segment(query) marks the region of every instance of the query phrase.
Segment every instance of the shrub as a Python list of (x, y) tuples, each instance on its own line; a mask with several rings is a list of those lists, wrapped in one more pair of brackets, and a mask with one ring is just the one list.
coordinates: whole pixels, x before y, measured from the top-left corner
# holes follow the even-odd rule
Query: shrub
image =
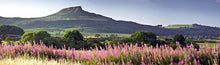
[(53, 45), (58, 47), (62, 46), (58, 43), (60, 43), (59, 40), (53, 37), (47, 37), (43, 39), (44, 44), (48, 46)]
[(139, 43), (143, 42), (144, 43), (151, 43), (155, 42), (157, 38), (156, 39), (156, 35), (152, 32), (142, 31), (137, 31), (137, 32), (131, 35), (131, 38), (134, 42)]
[(179, 42), (182, 46), (186, 46), (185, 39), (183, 35), (181, 34), (176, 34), (173, 39), (174, 43), (177, 42)]
[(45, 39), (43, 38), (51, 37), (50, 34), (45, 31), (39, 30), (40, 31), (30, 32), (23, 34), (20, 41), (23, 42), (27, 42), (28, 41), (32, 43), (33, 43), (34, 40), (36, 43), (41, 43), (39, 42)]
[(49, 33), (47, 31), (39, 30), (37, 32), (36, 30), (33, 34), (33, 40), (34, 40), (39, 43), (41, 39), (42, 41), (44, 38), (51, 37)]
[(81, 33), (79, 31), (75, 30), (71, 31), (67, 31), (64, 35), (63, 40), (66, 42), (72, 42), (79, 41), (83, 41), (83, 37)]
[(34, 41), (33, 34), (33, 32), (26, 32), (28, 33), (24, 33), (21, 37), (20, 41), (23, 42), (28, 42), (26, 41), (33, 42)]
[(6, 37), (5, 40), (8, 41), (16, 41), (18, 39), (11, 37)]

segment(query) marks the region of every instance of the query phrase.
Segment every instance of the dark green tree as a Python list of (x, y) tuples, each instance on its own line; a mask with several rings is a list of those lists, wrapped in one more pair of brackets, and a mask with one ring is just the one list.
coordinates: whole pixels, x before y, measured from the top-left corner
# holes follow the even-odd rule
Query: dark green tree
[(185, 39), (183, 35), (181, 34), (176, 34), (173, 39), (174, 42), (179, 42), (181, 45), (186, 46)]
[(71, 31), (67, 31), (64, 36), (63, 39), (65, 42), (72, 42), (79, 41), (83, 41), (83, 37), (81, 33), (79, 31), (75, 30)]
[(40, 31), (36, 31), (33, 33), (33, 37), (35, 41), (39, 43), (40, 41), (41, 40), (42, 40), (47, 37), (51, 37), (49, 33), (46, 32), (48, 31), (38, 30)]
[(9, 34), (13, 34), (20, 35), (24, 34), (24, 30), (18, 27), (9, 25), (4, 25), (0, 24), (0, 35)]
[(83, 38), (82, 34), (78, 31), (76, 30), (72, 30), (74, 31), (67, 31), (62, 39), (63, 44), (67, 45), (66, 46), (78, 49), (85, 47), (87, 45)]
[(192, 39), (193, 38), (187, 37), (186, 36), (185, 43), (187, 44), (191, 44), (193, 42)]
[(86, 48), (94, 47), (97, 46), (101, 46), (102, 45), (100, 41), (96, 39), (87, 39), (86, 42), (87, 43)]
[(58, 47), (62, 45), (59, 44), (59, 40), (53, 37), (47, 37), (42, 40), (45, 45), (50, 46), (48, 45), (53, 45)]
[(2, 43), (2, 39), (0, 37), (0, 45)]
[(141, 31), (137, 31), (137, 32), (131, 35), (131, 38), (133, 42), (139, 43), (143, 42), (144, 43), (152, 43), (156, 41), (156, 36), (153, 32)]
[(122, 38), (118, 39), (112, 40), (112, 43), (129, 43), (127, 44), (134, 43), (135, 44), (137, 42), (133, 42), (131, 38)]

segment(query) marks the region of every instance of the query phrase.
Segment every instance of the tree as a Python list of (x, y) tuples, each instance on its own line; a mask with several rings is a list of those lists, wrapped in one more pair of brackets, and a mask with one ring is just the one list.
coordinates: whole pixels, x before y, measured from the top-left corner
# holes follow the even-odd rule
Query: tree
[(59, 47), (60, 45), (58, 39), (57, 39), (53, 37), (47, 37), (42, 40), (45, 45), (50, 46), (48, 45), (53, 45)]
[(121, 39), (116, 39), (111, 42), (116, 43), (129, 43), (127, 44), (134, 43), (135, 44), (137, 42), (133, 42), (131, 38), (119, 38)]
[(24, 34), (24, 30), (18, 27), (9, 25), (4, 25), (0, 24), (0, 35), (9, 34), (13, 34), (20, 35)]
[(27, 42), (27, 41), (31, 42), (36, 41), (38, 43), (40, 43), (40, 40), (44, 40), (44, 38), (51, 37), (50, 34), (45, 31), (39, 30), (40, 31), (36, 31), (33, 33), (34, 32), (29, 32), (22, 35), (21, 40), (21, 42)]
[(64, 36), (63, 39), (65, 42), (70, 42), (79, 41), (83, 41), (83, 38), (82, 34), (78, 31), (76, 30), (72, 30), (74, 31), (67, 31)]
[(177, 34), (175, 35), (173, 40), (175, 41), (173, 42), (179, 42), (181, 45), (186, 46), (185, 39), (183, 35), (181, 34)]
[(131, 35), (131, 38), (133, 42), (140, 43), (142, 42), (147, 43), (152, 43), (156, 41), (156, 36), (153, 32), (141, 31), (137, 31), (137, 32)]
[(93, 38), (95, 39), (87, 39), (86, 42), (87, 43), (86, 48), (88, 48), (98, 46), (98, 47), (103, 45), (101, 44), (100, 40)]
[(193, 38), (187, 37), (186, 36), (185, 43), (187, 44), (191, 44), (193, 42), (192, 39)]
[(5, 40), (8, 41), (16, 41), (16, 39), (12, 37), (6, 37)]
[(0, 45), (2, 43), (2, 39), (0, 37)]
[(71, 31), (67, 31), (62, 39), (63, 44), (67, 45), (66, 46), (78, 49), (84, 47), (85, 47), (86, 44), (84, 40), (83, 41), (83, 36), (82, 35), (79, 31), (75, 30)]
[(35, 41), (39, 43), (40, 41), (41, 40), (42, 40), (47, 37), (51, 37), (49, 33), (46, 32), (48, 31), (38, 30), (40, 31), (35, 31), (33, 35)]
[(21, 42), (25, 42), (30, 41), (28, 42), (33, 42), (33, 38), (34, 40), (33, 36), (33, 32), (26, 32), (28, 33), (24, 33), (21, 38)]

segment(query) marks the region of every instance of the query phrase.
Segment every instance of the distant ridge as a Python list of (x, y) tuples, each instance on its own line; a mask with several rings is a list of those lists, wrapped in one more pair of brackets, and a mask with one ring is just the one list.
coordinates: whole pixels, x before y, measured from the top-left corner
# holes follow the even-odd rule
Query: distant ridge
[[(177, 34), (181, 34), (193, 36), (216, 36), (220, 37), (220, 28), (216, 27), (207, 26), (195, 24), (183, 25), (172, 25), (177, 28), (166, 28), (159, 25), (157, 26), (146, 25), (140, 24), (130, 21), (117, 21), (111, 18), (97, 14), (88, 12), (89, 11), (84, 11), (82, 7), (80, 6), (75, 6), (77, 7), (73, 7), (65, 8), (61, 10), (56, 13), (43, 17), (35, 18), (12, 18), (0, 17), (0, 24), (5, 24), (18, 26), (24, 29), (28, 29), (45, 28), (45, 29), (52, 28), (60, 28), (65, 29), (70, 28), (74, 28), (78, 30), (80, 30), (80, 32), (93, 33), (126, 33), (130, 34), (135, 32), (138, 31), (151, 31), (155, 33), (160, 36), (168, 36)], [(58, 31), (53, 29), (49, 31)]]

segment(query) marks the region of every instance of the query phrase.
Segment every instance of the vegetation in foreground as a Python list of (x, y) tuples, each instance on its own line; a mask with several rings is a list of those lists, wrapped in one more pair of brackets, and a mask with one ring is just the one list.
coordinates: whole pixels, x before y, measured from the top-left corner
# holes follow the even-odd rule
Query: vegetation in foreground
[(5, 58), (0, 60), (0, 65), (80, 65), (82, 64), (75, 62), (74, 64), (74, 62), (62, 60), (58, 61), (51, 59), (52, 60), (44, 59), (40, 59), (32, 57), (22, 56), (18, 57), (12, 58)]
[(98, 47), (94, 48), (90, 50), (75, 50), (74, 48), (70, 48), (66, 49), (65, 46), (61, 49), (57, 49), (56, 47), (50, 46), (48, 47), (41, 42), (41, 44), (32, 44), (28, 43), (22, 44), (23, 43), (17, 44), (13, 44), (9, 45), (1, 44), (0, 47), (0, 57), (1, 59), (8, 58), (14, 58), (26, 55), (32, 57), (34, 57), (38, 59), (53, 59), (59, 62), (59, 60), (63, 60), (73, 62), (78, 62), (81, 64), (86, 64), (101, 65), (105, 64), (112, 65), (141, 65), (139, 64), (146, 65), (155, 65), (160, 64), (165, 65), (172, 64), (177, 65), (177, 64), (181, 65), (186, 64), (198, 65), (203, 64), (201, 65), (206, 65), (210, 64), (211, 65), (215, 64), (219, 65), (220, 57), (220, 53), (219, 55), (220, 49), (219, 45), (218, 43), (217, 47), (210, 48), (207, 44), (206, 48), (205, 46), (200, 46), (200, 48), (198, 49), (193, 48), (193, 45), (188, 46), (183, 48), (177, 42), (177, 48), (175, 49), (166, 45), (153, 47), (154, 46), (147, 46), (146, 44), (139, 46), (138, 45), (138, 44), (133, 45), (123, 44), (118, 44), (118, 46), (111, 46), (110, 44), (106, 44), (106, 48)]
[[(124, 38), (114, 41), (110, 41), (115, 43), (111, 44), (107, 44), (101, 43), (100, 45), (100, 41), (89, 39), (84, 39), (82, 35), (79, 31), (75, 30), (71, 31), (67, 31), (63, 37), (59, 38), (51, 37), (51, 35), (45, 31), (40, 30), (42, 31), (38, 31), (26, 33), (22, 35), (20, 42), (24, 42), (22, 43), (15, 43), (13, 42), (5, 44), (1, 44), (0, 49), (0, 58), (3, 59), (13, 59), (22, 56), (28, 56), (33, 57), (37, 59), (43, 59), (54, 60), (60, 64), (60, 60), (71, 62), (71, 63), (78, 62), (81, 64), (104, 65), (102, 64), (117, 65), (137, 65), (141, 64), (143, 65), (148, 64), (146, 65), (155, 64), (164, 64), (162, 65), (172, 64), (176, 65), (177, 64), (181, 65), (184, 64), (191, 64), (195, 65), (202, 64), (206, 65), (209, 64), (219, 64), (219, 45), (216, 46), (218, 47), (211, 47), (210, 48), (208, 44), (207, 47), (201, 46), (200, 47), (194, 43), (193, 42), (190, 46), (191, 41), (189, 37), (185, 39), (183, 35), (181, 34), (176, 34), (172, 40), (167, 39), (163, 40), (158, 40), (156, 36), (153, 32), (142, 31), (138, 31), (130, 36), (129, 38)], [(11, 38), (6, 36), (5, 40), (7, 41), (14, 40)], [(127, 44), (114, 44), (118, 42), (125, 43)], [(64, 45), (63, 47), (55, 47), (57, 46), (61, 46)], [(31, 41), (26, 43), (25, 44), (26, 41)], [(69, 47), (67, 49), (65, 45)], [(175, 42), (178, 41), (177, 45)], [(136, 44), (131, 44), (133, 43), (138, 43)], [(96, 35), (99, 36), (101, 35)], [(43, 41), (44, 43), (41, 42)], [(96, 44), (93, 43), (95, 42)], [(41, 44), (36, 44), (39, 43)], [(101, 47), (96, 47), (99, 46)]]

